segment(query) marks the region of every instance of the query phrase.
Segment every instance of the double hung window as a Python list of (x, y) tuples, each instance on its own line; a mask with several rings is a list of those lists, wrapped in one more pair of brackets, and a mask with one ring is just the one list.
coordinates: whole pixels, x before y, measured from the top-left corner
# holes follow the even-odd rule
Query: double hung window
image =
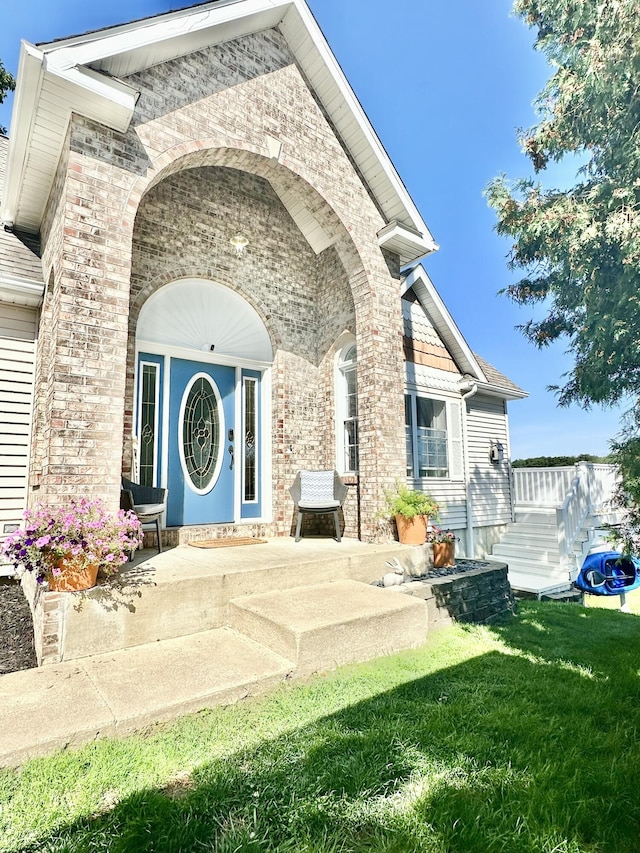
[(407, 477), (415, 479), (430, 477), (445, 478), (449, 476), (447, 421), (446, 402), (408, 393), (405, 397), (405, 415), (407, 458)]

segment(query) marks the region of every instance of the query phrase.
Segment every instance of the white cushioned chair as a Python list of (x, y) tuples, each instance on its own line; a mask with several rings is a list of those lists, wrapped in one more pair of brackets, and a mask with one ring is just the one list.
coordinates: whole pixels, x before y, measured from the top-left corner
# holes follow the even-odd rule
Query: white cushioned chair
[(321, 470), (317, 471), (301, 470), (297, 474), (293, 484), (289, 490), (298, 513), (296, 527), (295, 542), (300, 541), (301, 535), (302, 516), (306, 513), (319, 514), (332, 513), (334, 517), (336, 540), (341, 542), (339, 512), (343, 504), (347, 493), (347, 489), (336, 470)]

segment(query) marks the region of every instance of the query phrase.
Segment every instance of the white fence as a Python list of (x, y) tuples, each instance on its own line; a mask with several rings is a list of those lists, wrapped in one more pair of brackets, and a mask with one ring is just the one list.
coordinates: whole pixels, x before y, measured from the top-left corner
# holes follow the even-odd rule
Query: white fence
[(525, 506), (550, 507), (560, 505), (568, 493), (576, 476), (576, 466), (552, 468), (513, 468), (514, 502), (516, 506)]
[(607, 503), (611, 498), (618, 479), (617, 468), (611, 465), (581, 462), (576, 465), (556, 468), (513, 468), (513, 484), (514, 506), (519, 507), (535, 506), (540, 507), (556, 507), (562, 505), (572, 489), (575, 480), (579, 478), (589, 494), (590, 507), (597, 508)]

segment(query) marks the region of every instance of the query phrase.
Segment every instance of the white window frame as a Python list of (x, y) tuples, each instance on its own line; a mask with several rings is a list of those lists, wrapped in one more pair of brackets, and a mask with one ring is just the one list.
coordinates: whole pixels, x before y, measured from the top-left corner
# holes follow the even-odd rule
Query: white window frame
[[(412, 471), (407, 474), (408, 478), (416, 480), (427, 479), (437, 481), (450, 479), (451, 459), (450, 442), (449, 437), (450, 431), (449, 427), (450, 415), (447, 404), (447, 400), (427, 393), (420, 393), (413, 391), (405, 390), (405, 397), (409, 396), (411, 409), (411, 423)], [(442, 404), (445, 418), (445, 442), (447, 458), (446, 465), (445, 473), (441, 476), (430, 474), (420, 475), (419, 470), (418, 436), (417, 425), (417, 402), (418, 398)], [(407, 468), (409, 468), (409, 460), (407, 456)]]
[(407, 480), (426, 481), (435, 484), (441, 482), (461, 481), (465, 479), (463, 438), (462, 427), (462, 409), (463, 401), (459, 398), (452, 398), (432, 392), (428, 389), (418, 389), (414, 387), (405, 387), (404, 394), (412, 399), (412, 424), (415, 428), (416, 420), (416, 401), (418, 397), (444, 403), (445, 409), (447, 444), (447, 477), (440, 477), (428, 475), (422, 477), (416, 476), (417, 454), (417, 434), (414, 429), (412, 433), (412, 443), (414, 464), (412, 473), (407, 475)]
[[(345, 426), (348, 421), (354, 421), (356, 425), (356, 434), (358, 434), (358, 413), (354, 416), (348, 416), (348, 387), (346, 373), (354, 371), (356, 375), (356, 394), (357, 392), (357, 358), (356, 341), (354, 336), (349, 335), (343, 342), (336, 355), (335, 370), (335, 430), (336, 452), (336, 468), (340, 474), (358, 474), (357, 470), (347, 465), (347, 454), (346, 431)], [(345, 359), (351, 350), (355, 350), (355, 359)], [(360, 448), (357, 442), (356, 449)]]
[(136, 401), (137, 407), (136, 417), (137, 423), (136, 435), (138, 443), (137, 456), (137, 476), (140, 477), (141, 455), (141, 444), (142, 438), (141, 434), (142, 428), (142, 401), (144, 374), (144, 369), (147, 367), (153, 368), (156, 377), (155, 386), (154, 413), (154, 435), (153, 458), (153, 486), (157, 487), (159, 478), (158, 465), (159, 439), (159, 422), (160, 414), (159, 410), (160, 398), (160, 379), (161, 375), (160, 364), (150, 361), (140, 360), (138, 364), (138, 392)]

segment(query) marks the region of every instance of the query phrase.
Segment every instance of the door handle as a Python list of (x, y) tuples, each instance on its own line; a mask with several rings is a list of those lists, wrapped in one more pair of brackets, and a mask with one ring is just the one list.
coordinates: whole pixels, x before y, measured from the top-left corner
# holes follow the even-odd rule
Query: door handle
[(228, 449), (229, 455), (230, 453), (230, 458), (229, 469), (232, 470), (234, 466), (234, 448), (233, 444), (229, 444)]

